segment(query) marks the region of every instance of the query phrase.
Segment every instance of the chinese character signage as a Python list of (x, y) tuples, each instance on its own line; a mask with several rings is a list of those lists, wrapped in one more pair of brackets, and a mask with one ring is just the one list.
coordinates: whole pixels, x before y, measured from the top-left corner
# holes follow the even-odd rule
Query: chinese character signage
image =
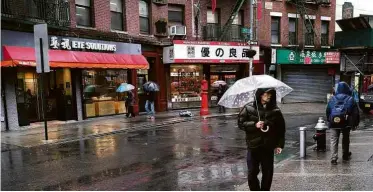
[(340, 56), (339, 52), (333, 52), (315, 51), (311, 50), (297, 51), (292, 50), (278, 49), (276, 55), (277, 64), (339, 64), (340, 62)]
[(49, 45), (51, 49), (55, 49), (72, 50), (81, 50), (94, 51), (111, 52), (115, 52), (116, 50), (116, 46), (115, 44), (111, 44), (97, 43), (91, 42), (79, 41), (71, 40), (67, 38), (63, 38), (59, 39), (59, 38), (55, 36), (51, 36), (53, 37), (50, 37), (50, 43)]
[[(164, 60), (163, 63), (246, 63), (250, 61), (249, 54), (250, 47), (247, 43), (224, 42), (193, 42), (189, 41), (175, 40), (173, 46), (164, 48), (164, 52), (163, 56)], [(251, 49), (256, 50), (257, 54), (253, 57), (253, 61), (259, 61), (259, 46), (252, 46)]]

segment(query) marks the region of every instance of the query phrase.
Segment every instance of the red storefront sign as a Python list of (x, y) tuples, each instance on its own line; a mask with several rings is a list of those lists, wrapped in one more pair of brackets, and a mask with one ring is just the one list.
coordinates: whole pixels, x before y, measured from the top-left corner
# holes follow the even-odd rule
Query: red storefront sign
[(336, 64), (340, 63), (340, 53), (338, 52), (326, 52), (325, 59), (325, 63), (330, 64)]

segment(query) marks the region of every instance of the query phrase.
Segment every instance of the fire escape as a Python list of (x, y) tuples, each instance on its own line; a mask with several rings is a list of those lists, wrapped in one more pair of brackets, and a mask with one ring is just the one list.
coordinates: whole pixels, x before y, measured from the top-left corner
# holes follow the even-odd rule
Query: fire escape
[(66, 0), (12, 0), (1, 0), (1, 12), (2, 20), (7, 20), (11, 23), (22, 23), (26, 24), (47, 23), (50, 27), (57, 28), (66, 28), (70, 26), (70, 2)]
[(246, 0), (237, 0), (236, 3), (231, 12), (231, 14), (229, 18), (225, 24), (222, 29), (222, 31), (220, 35), (219, 40), (222, 41), (228, 38), (228, 34), (227, 32), (231, 29), (232, 25), (232, 21), (233, 22), (235, 18), (238, 14), (245, 1)]
[[(311, 18), (310, 13), (311, 11), (316, 12), (318, 6), (326, 6), (330, 5), (330, 0), (286, 0), (287, 2), (288, 3), (294, 5), (296, 9), (296, 22), (295, 27), (296, 25), (295, 34), (295, 43), (298, 38), (298, 27), (300, 27), (300, 31), (303, 33), (301, 41), (297, 44), (299, 44), (299, 49), (303, 50), (305, 46), (314, 46), (315, 44), (315, 39), (323, 42), (326, 41), (327, 43), (327, 37), (323, 39), (322, 39), (321, 35), (317, 30), (314, 25), (314, 18)], [(299, 25), (299, 18), (302, 22), (302, 25)]]

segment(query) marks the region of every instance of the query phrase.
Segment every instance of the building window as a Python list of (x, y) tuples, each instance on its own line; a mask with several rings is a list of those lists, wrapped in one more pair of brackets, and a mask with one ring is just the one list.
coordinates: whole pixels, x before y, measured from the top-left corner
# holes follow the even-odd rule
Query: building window
[(297, 43), (296, 27), (296, 18), (289, 18), (289, 45), (296, 45)]
[(305, 41), (305, 45), (312, 46), (314, 46), (314, 20), (307, 20), (305, 26), (306, 24), (306, 32)]
[(328, 44), (329, 28), (329, 21), (322, 21), (321, 32), (321, 45), (323, 46), (327, 46)]
[(122, 31), (124, 30), (123, 23), (123, 1), (121, 0), (110, 0), (110, 4), (111, 18), (111, 29), (114, 30)]
[(279, 44), (280, 42), (280, 25), (281, 17), (272, 17), (271, 20), (271, 43), (275, 44)]
[(203, 30), (204, 30), (204, 40), (209, 41), (215, 41), (219, 40), (220, 32), (221, 32), (220, 19), (219, 12), (217, 9), (213, 14), (211, 9), (207, 10), (207, 23)]
[(181, 6), (173, 5), (169, 5), (168, 8), (168, 22), (170, 26), (176, 25), (179, 26), (183, 26), (184, 24), (184, 8)]
[(207, 12), (207, 23), (210, 24), (218, 24), (221, 22), (219, 21), (220, 19), (218, 10), (215, 10), (215, 11), (213, 14), (211, 9), (210, 8)]
[(237, 15), (233, 21), (231, 26), (230, 35), (230, 41), (242, 41), (244, 40), (242, 32), (243, 22), (243, 11), (239, 11)]
[(91, 0), (76, 0), (76, 13), (77, 25), (79, 26), (92, 27), (92, 11)]
[(243, 24), (243, 19), (242, 21), (243, 15), (243, 11), (239, 11), (239, 12), (235, 18), (232, 23), (234, 25), (238, 25), (242, 26)]
[(139, 7), (140, 25), (140, 33), (143, 34), (150, 34), (150, 27), (149, 10), (149, 6), (148, 2), (144, 1), (145, 0), (140, 0), (139, 3)]
[(117, 93), (116, 91), (119, 86), (123, 83), (127, 82), (127, 70), (115, 70), (95, 69), (90, 70), (82, 70), (83, 92), (83, 99), (85, 110), (85, 114), (84, 115), (86, 118), (98, 116), (101, 116), (125, 113), (125, 93)]

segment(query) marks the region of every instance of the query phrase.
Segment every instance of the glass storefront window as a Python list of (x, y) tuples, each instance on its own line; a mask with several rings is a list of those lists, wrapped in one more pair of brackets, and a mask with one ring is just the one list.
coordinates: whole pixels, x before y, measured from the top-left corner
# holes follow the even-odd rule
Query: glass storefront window
[(142, 85), (146, 83), (148, 80), (148, 70), (140, 69), (141, 70), (137, 70), (137, 90), (139, 95), (140, 93), (140, 95), (144, 93), (143, 87)]
[[(43, 101), (46, 101), (45, 106), (47, 120), (64, 120), (71, 119), (73, 114), (71, 113), (72, 109), (72, 99), (71, 94), (72, 90), (71, 85), (71, 77), (70, 70), (66, 68), (60, 68), (58, 69), (53, 69), (48, 73), (46, 73), (43, 84), (43, 88), (44, 96)], [(17, 72), (16, 95), (19, 120), (20, 125), (27, 125), (31, 122), (43, 121), (43, 116), (41, 106), (40, 86), (39, 76), (33, 68), (18, 68)], [(71, 115), (66, 115), (67, 111)]]
[(195, 102), (195, 105), (198, 106), (200, 105), (200, 93), (201, 81), (203, 77), (203, 71), (201, 65), (170, 65), (170, 76), (171, 84), (170, 86), (172, 103), (179, 103), (180, 105), (173, 106), (173, 108), (194, 107), (196, 106), (191, 106), (191, 103)]
[(239, 69), (239, 65), (211, 65), (210, 68), (210, 87), (211, 85), (210, 92), (210, 105), (215, 107), (217, 102), (218, 96), (217, 97), (218, 91), (218, 87), (215, 87), (211, 86), (215, 81), (222, 80), (226, 82), (227, 84), (226, 89), (233, 85), (237, 79), (236, 74)]
[(106, 70), (97, 69), (93, 70), (82, 70), (83, 90), (83, 95), (85, 110), (85, 117), (90, 117), (101, 116), (125, 113), (125, 93), (117, 93), (116, 90), (121, 83), (127, 82), (127, 70)]

